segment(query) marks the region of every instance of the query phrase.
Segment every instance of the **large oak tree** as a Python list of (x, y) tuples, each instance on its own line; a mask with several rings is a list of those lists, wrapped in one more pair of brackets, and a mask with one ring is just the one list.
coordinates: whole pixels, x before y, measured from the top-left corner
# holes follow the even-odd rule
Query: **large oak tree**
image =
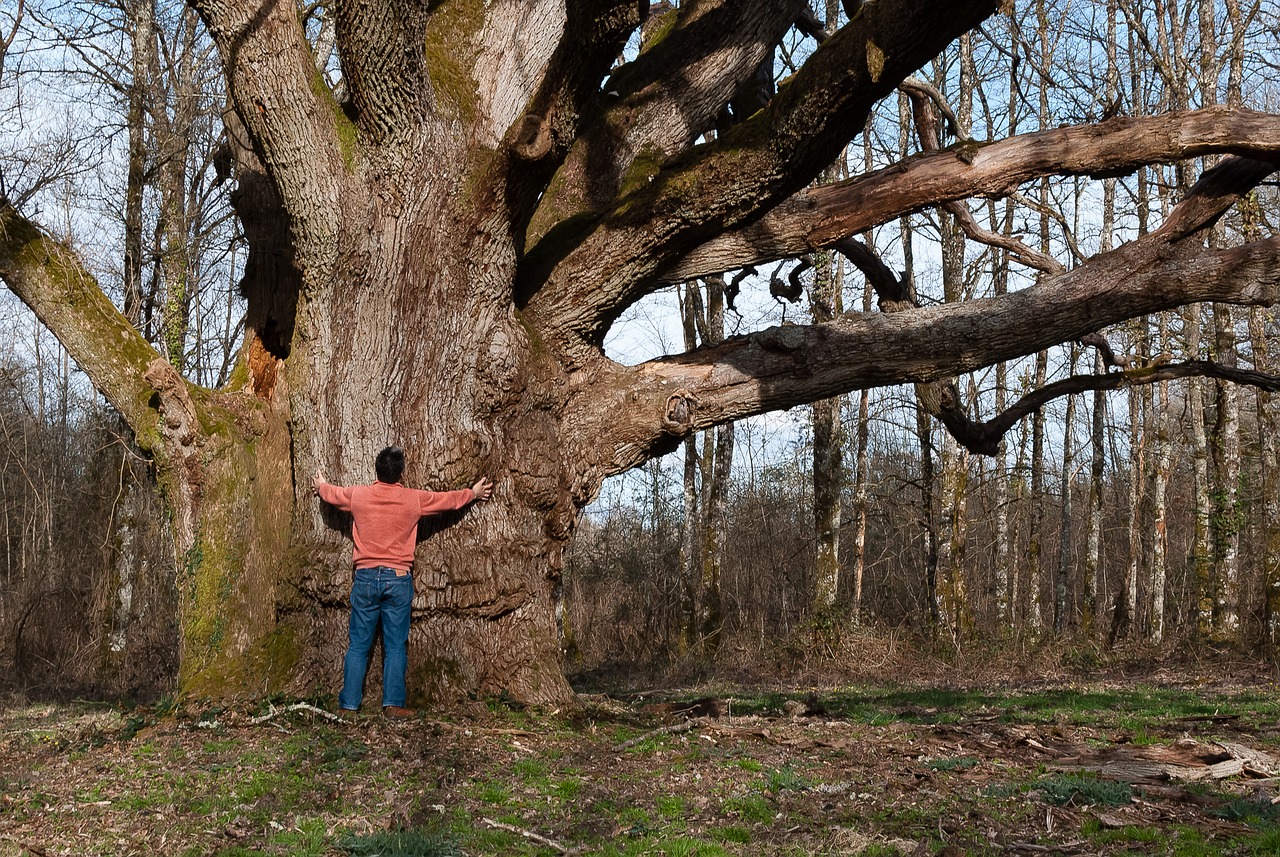
[[(838, 183), (811, 186), (863, 126), (873, 106), (958, 37), (999, 12), (1000, 0), (906, 1), (844, 2), (844, 25), (821, 30), (798, 0), (697, 0), (650, 11), (646, 0), (343, 0), (330, 5), (341, 85), (320, 71), (295, 0), (192, 0), (222, 56), (231, 103), (226, 116), (237, 184), (233, 199), (251, 249), (242, 286), (249, 312), (239, 372), (224, 390), (194, 387), (136, 332), (69, 253), (10, 203), (0, 209), (0, 275), (57, 335), (154, 456), (171, 511), (182, 597), (181, 688), (216, 695), (332, 685), (343, 645), (350, 552), (341, 521), (312, 499), (307, 474), (322, 466), (335, 481), (366, 481), (375, 451), (393, 441), (410, 450), (410, 484), (452, 489), (487, 474), (498, 483), (494, 501), (436, 525), (419, 549), (409, 683), (422, 696), (504, 691), (527, 701), (561, 702), (571, 695), (560, 668), (555, 606), (563, 553), (578, 515), (607, 478), (672, 449), (692, 431), (870, 386), (913, 382), (950, 429), (973, 449), (990, 451), (1009, 421), (969, 422), (948, 377), (1094, 333), (1108, 324), (1195, 301), (1273, 304), (1280, 286), (1280, 238), (1211, 250), (1203, 233), (1280, 164), (1280, 117), (1225, 107), (1103, 122), (987, 142), (962, 141)], [(1213, 154), (1234, 155), (1205, 176), (1156, 231), (1009, 295), (923, 308), (848, 236), (915, 211), (975, 197), (999, 197), (1042, 175), (1115, 175), (1145, 165)], [(877, 281), (883, 313), (848, 312), (823, 323), (782, 326), (630, 367), (608, 359), (601, 343), (619, 314), (657, 288), (827, 248), (844, 249)], [(757, 85), (785, 34), (797, 24), (819, 44), (775, 93)], [(1122, 386), (1158, 372), (1218, 372), (1208, 365), (1134, 370), (1101, 383)], [(638, 33), (640, 50), (617, 62)]]

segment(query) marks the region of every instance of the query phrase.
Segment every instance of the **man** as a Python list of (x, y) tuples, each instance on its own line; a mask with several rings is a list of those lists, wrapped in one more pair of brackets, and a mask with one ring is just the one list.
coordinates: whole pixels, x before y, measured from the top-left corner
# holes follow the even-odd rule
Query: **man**
[(383, 711), (387, 716), (406, 717), (414, 714), (406, 705), (407, 642), (413, 593), (412, 567), (418, 523), (423, 516), (461, 509), (473, 502), (488, 500), (493, 483), (482, 477), (472, 488), (442, 492), (412, 489), (399, 484), (405, 465), (405, 451), (392, 445), (382, 450), (375, 460), (376, 482), (366, 485), (343, 487), (328, 483), (321, 469), (313, 475), (314, 491), (324, 502), (351, 513), (355, 573), (352, 587), (348, 648), (345, 655), (343, 685), (338, 701), (341, 711), (355, 711), (360, 707), (368, 658), (379, 622), (383, 633)]

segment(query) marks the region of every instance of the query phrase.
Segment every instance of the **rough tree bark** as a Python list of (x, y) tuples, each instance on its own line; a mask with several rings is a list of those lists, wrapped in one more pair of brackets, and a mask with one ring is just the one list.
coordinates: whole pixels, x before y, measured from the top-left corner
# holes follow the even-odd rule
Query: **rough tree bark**
[[(870, 2), (818, 46), (788, 83), (763, 103), (743, 93), (800, 10), (796, 1), (707, 0), (682, 5), (651, 25), (639, 57), (612, 67), (648, 8), (631, 0), (356, 2), (332, 5), (341, 88), (317, 71), (294, 3), (283, 0), (192, 0), (222, 57), (231, 103), (225, 119), (237, 169), (234, 202), (251, 250), (242, 287), (248, 302), (246, 344), (230, 384), (216, 391), (195, 386), (140, 337), (69, 252), (8, 201), (0, 201), (0, 276), (55, 333), (156, 459), (180, 562), (181, 691), (219, 696), (331, 687), (340, 669), (350, 557), (343, 521), (321, 513), (305, 478), (319, 465), (337, 482), (366, 481), (374, 453), (390, 441), (410, 450), (409, 484), (447, 489), (494, 477), (496, 498), (434, 533), (418, 549), (409, 680), (417, 698), (504, 691), (525, 701), (563, 704), (573, 696), (561, 670), (554, 609), (563, 554), (578, 514), (607, 478), (674, 448), (692, 433), (742, 417), (880, 385), (931, 382), (1043, 349), (1138, 315), (1198, 301), (1269, 305), (1280, 286), (1280, 238), (1209, 251), (1191, 239), (1273, 170), (1280, 156), (1280, 117), (1227, 108), (1064, 128), (990, 144), (964, 143), (828, 187), (804, 190), (905, 77), (997, 10), (999, 0), (957, 0), (942, 17), (924, 0)], [(1188, 197), (1160, 230), (1015, 294), (888, 313), (844, 313), (827, 322), (779, 327), (630, 367), (608, 360), (600, 343), (621, 312), (657, 287), (831, 246), (853, 233), (919, 209), (974, 195), (999, 195), (1043, 174), (1112, 172), (1212, 152), (1248, 156)], [(709, 143), (695, 144), (728, 111), (739, 120)]]

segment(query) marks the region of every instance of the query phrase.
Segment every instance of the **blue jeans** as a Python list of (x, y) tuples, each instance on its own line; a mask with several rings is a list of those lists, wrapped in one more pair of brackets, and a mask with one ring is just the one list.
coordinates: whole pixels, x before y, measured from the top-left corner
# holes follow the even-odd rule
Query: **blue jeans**
[(383, 641), (383, 706), (405, 706), (406, 700), (407, 643), (414, 581), (409, 573), (398, 576), (393, 568), (380, 567), (356, 569), (351, 592), (351, 608), (349, 628), (349, 645), (345, 655), (343, 688), (339, 696), (339, 707), (354, 710), (359, 708), (363, 697), (363, 686), (370, 653), (378, 627), (381, 622)]

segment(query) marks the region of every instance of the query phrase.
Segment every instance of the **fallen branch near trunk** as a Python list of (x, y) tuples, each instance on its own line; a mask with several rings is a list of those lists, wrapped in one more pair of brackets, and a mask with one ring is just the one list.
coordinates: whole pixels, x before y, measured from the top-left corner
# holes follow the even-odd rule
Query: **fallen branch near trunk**
[(297, 711), (306, 711), (340, 723), (342, 719), (338, 716), (305, 702), (300, 702), (277, 710), (273, 704), (269, 704), (269, 710), (267, 714), (252, 718), (249, 721), (251, 725), (259, 725), (273, 719), (281, 714)]
[(576, 853), (555, 841), (528, 830), (484, 817), (480, 820), (489, 827), (517, 834), (535, 843), (551, 849), (561, 854)]

